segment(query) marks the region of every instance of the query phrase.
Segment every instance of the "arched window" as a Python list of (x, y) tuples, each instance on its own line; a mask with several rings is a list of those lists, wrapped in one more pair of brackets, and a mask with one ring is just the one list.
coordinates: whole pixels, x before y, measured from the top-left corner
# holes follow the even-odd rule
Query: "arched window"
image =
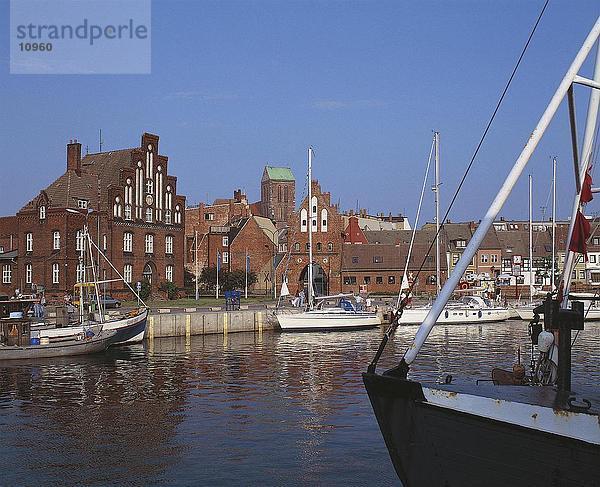
[(43, 205), (39, 207), (39, 219), (41, 220), (45, 220), (46, 216), (46, 206)]
[(321, 211), (321, 231), (323, 232), (327, 232), (328, 226), (328, 214), (327, 209), (323, 208)]
[(180, 206), (178, 205), (176, 205), (175, 210), (175, 224), (181, 224), (181, 215)]
[(328, 250), (329, 252), (333, 252), (333, 244), (334, 243), (330, 242), (328, 244)]
[(113, 206), (113, 214), (115, 218), (121, 218), (122, 216), (122, 205), (121, 200), (119, 196), (115, 197), (115, 202)]
[(308, 227), (307, 224), (307, 210), (303, 208), (302, 207), (300, 214), (300, 215), (301, 232), (307, 232)]

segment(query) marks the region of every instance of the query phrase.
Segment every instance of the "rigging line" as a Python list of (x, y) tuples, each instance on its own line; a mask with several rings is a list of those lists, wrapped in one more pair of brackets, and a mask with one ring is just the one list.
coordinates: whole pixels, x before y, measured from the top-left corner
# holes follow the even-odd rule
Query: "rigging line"
[(550, 0), (546, 0), (541, 10), (510, 76), (502, 93), (490, 118), (475, 150), (457, 188), (445, 213), (438, 230), (428, 249), (418, 270), (410, 290), (411, 292), (417, 278), (423, 269), (435, 242), (443, 228), (450, 212), (467, 177), (474, 163), (476, 157), (482, 145), (502, 103), (513, 80), (540, 22)]
[(397, 301), (396, 308), (399, 308), (401, 300), (404, 280), (408, 272), (408, 268), (412, 254), (413, 247), (418, 223), (426, 186), (427, 184), (428, 176), (431, 164), (432, 157), (435, 145), (435, 138), (432, 143), (425, 174), (422, 187), (418, 206), (415, 218), (415, 221), (405, 265)]

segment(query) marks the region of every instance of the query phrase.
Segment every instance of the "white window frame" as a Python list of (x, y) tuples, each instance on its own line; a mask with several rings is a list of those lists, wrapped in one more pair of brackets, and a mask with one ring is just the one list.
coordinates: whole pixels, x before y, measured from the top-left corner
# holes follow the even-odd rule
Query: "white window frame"
[(52, 283), (55, 284), (59, 284), (60, 280), (60, 267), (59, 263), (53, 263), (52, 266)]
[(27, 233), (26, 234), (26, 251), (28, 252), (32, 252), (33, 250), (33, 233), (29, 232)]
[(145, 222), (150, 223), (154, 222), (153, 221), (153, 211), (151, 207), (149, 207), (146, 209)]
[(167, 265), (165, 268), (165, 277), (168, 282), (173, 282), (173, 276), (174, 266), (172, 265)]
[(33, 282), (33, 268), (31, 263), (27, 263), (25, 267), (25, 283), (28, 284), (32, 284)]
[(125, 264), (123, 270), (123, 276), (126, 282), (131, 283), (133, 280), (133, 266), (130, 264)]
[(80, 251), (84, 249), (84, 241), (83, 230), (77, 230), (76, 235), (76, 251)]
[(88, 207), (88, 200), (82, 199), (78, 199), (77, 202), (77, 207), (80, 209), (87, 209)]
[(222, 263), (224, 264), (228, 264), (229, 262), (229, 253), (226, 251), (225, 250), (222, 254)]
[(229, 243), (228, 236), (223, 236), (222, 239), (222, 246), (224, 247), (228, 247)]
[(53, 231), (53, 250), (60, 250), (60, 231)]
[(148, 254), (153, 254), (154, 252), (154, 235), (150, 234), (146, 234), (145, 237), (145, 253)]
[(2, 280), (3, 284), (11, 284), (12, 282), (12, 268), (10, 264), (5, 264), (3, 267), (3, 271)]
[(45, 220), (46, 218), (46, 207), (47, 206), (43, 205), (39, 207), (39, 219), (41, 220)]
[(77, 265), (76, 270), (76, 282), (82, 282), (84, 281), (85, 273), (85, 267), (83, 262), (79, 262)]
[(167, 235), (165, 238), (165, 253), (170, 255), (173, 254), (173, 243), (174, 239), (172, 235)]
[(132, 220), (132, 208), (131, 204), (125, 204), (124, 211), (124, 219), (127, 220)]
[(124, 232), (123, 237), (123, 251), (126, 252), (132, 252), (133, 234), (130, 232)]

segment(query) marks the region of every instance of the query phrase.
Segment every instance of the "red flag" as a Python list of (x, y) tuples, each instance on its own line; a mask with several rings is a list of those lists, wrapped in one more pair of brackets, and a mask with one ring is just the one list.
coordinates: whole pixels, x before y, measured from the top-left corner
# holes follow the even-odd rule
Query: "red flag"
[(591, 227), (589, 222), (582, 213), (578, 210), (575, 222), (573, 233), (569, 247), (570, 251), (584, 254), (587, 262), (587, 244), (586, 242), (591, 233)]
[(592, 178), (590, 173), (591, 169), (591, 165), (586, 172), (583, 183), (581, 191), (580, 199), (581, 203), (586, 203), (590, 202), (593, 198), (592, 190)]

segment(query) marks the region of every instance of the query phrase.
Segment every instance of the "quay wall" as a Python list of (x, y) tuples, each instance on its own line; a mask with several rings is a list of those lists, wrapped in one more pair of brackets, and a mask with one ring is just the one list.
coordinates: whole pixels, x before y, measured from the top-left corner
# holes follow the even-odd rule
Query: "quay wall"
[[(267, 330), (279, 329), (273, 309), (261, 309), (230, 311), (197, 311), (193, 309), (173, 312), (169, 309), (159, 309), (149, 314), (146, 330), (145, 338), (150, 340), (156, 338), (216, 334), (223, 334), (241, 332), (260, 332)], [(389, 314), (378, 311), (383, 323), (389, 322)]]
[(188, 310), (173, 312), (167, 309), (160, 309), (148, 316), (145, 339), (214, 334), (223, 334), (241, 332), (260, 332), (277, 328), (276, 319), (273, 314), (273, 310), (267, 309), (228, 311), (202, 311)]

